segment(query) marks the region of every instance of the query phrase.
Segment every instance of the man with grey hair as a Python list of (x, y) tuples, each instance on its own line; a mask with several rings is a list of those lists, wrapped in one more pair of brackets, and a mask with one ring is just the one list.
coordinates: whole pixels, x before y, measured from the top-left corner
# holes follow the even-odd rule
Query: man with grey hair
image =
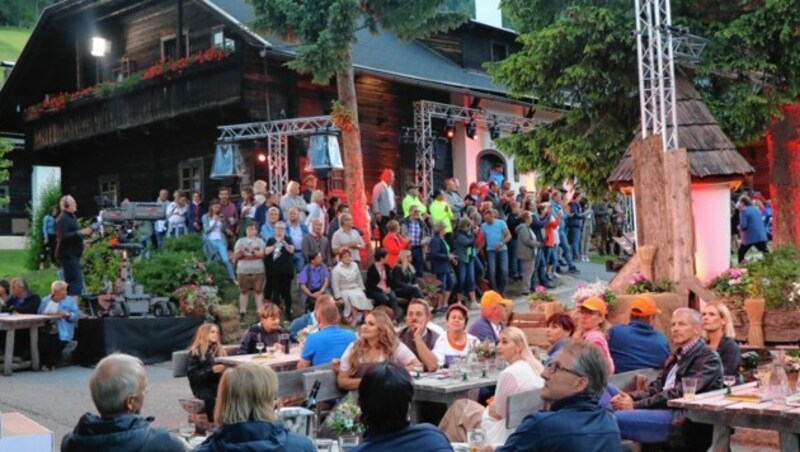
[(41, 300), (39, 296), (30, 292), (26, 281), (20, 277), (15, 277), (10, 280), (10, 296), (5, 305), (3, 312), (23, 314), (36, 314), (40, 304)]
[(56, 257), (62, 268), (65, 281), (69, 284), (68, 294), (72, 296), (81, 296), (84, 288), (83, 276), (80, 265), (80, 261), (83, 251), (83, 237), (91, 234), (91, 228), (81, 228), (75, 216), (77, 204), (73, 196), (67, 195), (60, 199), (61, 213), (57, 219), (55, 227), (56, 237)]
[[(610, 399), (623, 437), (642, 443), (663, 443), (669, 441), (673, 444), (680, 444), (683, 436), (688, 433), (685, 428), (680, 428), (684, 421), (682, 410), (670, 410), (667, 404), (669, 400), (684, 397), (684, 383), (690, 378), (694, 379), (697, 394), (723, 388), (723, 368), (719, 355), (708, 347), (701, 337), (702, 327), (702, 317), (698, 311), (688, 308), (679, 308), (673, 312), (671, 323), (672, 339), (676, 346), (675, 352), (669, 356), (659, 375), (645, 390), (619, 394)], [(710, 445), (711, 437), (699, 432), (692, 432), (692, 447), (699, 446), (704, 450)], [(704, 447), (698, 443), (704, 441), (709, 443)]]
[(621, 451), (620, 432), (613, 414), (598, 404), (598, 399), (605, 389), (607, 373), (605, 359), (596, 347), (581, 341), (573, 340), (563, 347), (560, 352), (542, 374), (545, 384), (541, 392), (541, 398), (550, 404), (550, 410), (534, 412), (525, 417), (516, 430), (497, 451), (555, 451), (610, 452)]
[(116, 352), (100, 361), (89, 379), (89, 386), (92, 398), (100, 416), (88, 412), (83, 415), (74, 430), (63, 438), (61, 448), (62, 452), (95, 451), (106, 451), (123, 452), (146, 451), (178, 452), (186, 450), (183, 442), (164, 430), (150, 427), (149, 420), (140, 415), (147, 389), (147, 378), (143, 363), (137, 358)]

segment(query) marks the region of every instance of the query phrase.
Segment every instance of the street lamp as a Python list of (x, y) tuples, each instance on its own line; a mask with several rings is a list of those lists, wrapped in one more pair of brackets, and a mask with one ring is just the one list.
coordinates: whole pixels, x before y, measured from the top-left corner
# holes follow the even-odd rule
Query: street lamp
[(333, 169), (343, 169), (342, 161), (338, 139), (339, 132), (329, 128), (326, 128), (312, 133), (309, 137), (307, 152), (308, 162), (305, 170), (314, 172), (319, 179), (327, 179), (329, 172)]

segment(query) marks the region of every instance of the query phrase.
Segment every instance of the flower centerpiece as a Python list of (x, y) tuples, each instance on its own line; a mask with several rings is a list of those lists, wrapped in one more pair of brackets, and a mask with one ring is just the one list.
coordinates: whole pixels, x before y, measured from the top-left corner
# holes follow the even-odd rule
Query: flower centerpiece
[(579, 306), (585, 299), (592, 297), (600, 297), (606, 304), (610, 310), (616, 303), (616, 296), (610, 289), (607, 282), (598, 279), (594, 282), (589, 284), (582, 284), (578, 285), (576, 290), (571, 299), (575, 306)]
[(748, 287), (750, 283), (750, 276), (747, 268), (729, 268), (711, 281), (708, 287), (715, 295), (728, 300), (736, 306), (741, 306), (748, 294)]
[(180, 312), (185, 316), (197, 316), (204, 315), (210, 312), (212, 307), (218, 305), (221, 301), (216, 287), (203, 285), (189, 284), (180, 287), (171, 294), (178, 302)]
[(354, 400), (350, 397), (345, 397), (335, 408), (329, 417), (328, 424), (330, 428), (340, 439), (343, 437), (355, 437), (359, 435), (363, 432), (363, 426), (360, 422), (361, 412), (360, 408)]
[(556, 301), (555, 296), (548, 292), (545, 287), (540, 285), (535, 288), (534, 292), (530, 294), (528, 298), (529, 302), (552, 302)]
[(475, 352), (479, 361), (488, 361), (496, 357), (496, 345), (488, 341), (486, 338), (484, 341), (477, 344), (475, 348)]
[(629, 285), (626, 289), (626, 294), (658, 293), (672, 292), (674, 285), (670, 279), (666, 278), (663, 279), (657, 283), (651, 282), (643, 272), (637, 272), (633, 277)]
[(297, 334), (298, 340), (301, 344), (305, 342), (308, 336), (319, 331), (318, 327), (315, 325), (309, 325), (300, 330)]

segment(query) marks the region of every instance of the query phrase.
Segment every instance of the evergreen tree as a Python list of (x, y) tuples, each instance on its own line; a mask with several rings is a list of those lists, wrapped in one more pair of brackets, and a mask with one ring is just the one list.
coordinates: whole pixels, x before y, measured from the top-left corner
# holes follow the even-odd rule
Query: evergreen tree
[(381, 29), (393, 31), (402, 39), (408, 40), (424, 36), (433, 32), (453, 28), (467, 19), (460, 13), (442, 11), (443, 0), (247, 0), (255, 7), (257, 19), (254, 27), (276, 33), (299, 42), (296, 58), (288, 63), (289, 67), (301, 73), (312, 74), (314, 83), (327, 84), (334, 75), (337, 81), (338, 101), (334, 109), (334, 116), (344, 118), (345, 124), (342, 128), (347, 196), (356, 225), (365, 233), (365, 243), (369, 242), (369, 227), (367, 219), (367, 207), (358, 119), (358, 115), (351, 50), (356, 31), (365, 27), (375, 34)]

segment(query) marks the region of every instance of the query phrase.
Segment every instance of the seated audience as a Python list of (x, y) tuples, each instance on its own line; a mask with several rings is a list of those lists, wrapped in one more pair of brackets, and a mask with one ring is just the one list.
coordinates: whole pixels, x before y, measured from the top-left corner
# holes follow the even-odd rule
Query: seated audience
[(310, 439), (289, 431), (278, 419), (274, 409), (274, 403), (278, 390), (278, 378), (274, 370), (269, 367), (253, 363), (245, 363), (228, 370), (222, 375), (218, 394), (215, 418), (221, 426), (199, 446), (195, 450), (199, 452), (230, 451), (265, 451), (269, 452), (290, 451), (314, 452), (316, 449)]
[(575, 325), (571, 316), (564, 313), (557, 313), (551, 315), (546, 321), (546, 329), (545, 334), (546, 340), (552, 345), (548, 351), (548, 358), (545, 365), (549, 365), (560, 351), (563, 346), (570, 341), (575, 331)]
[(236, 258), (236, 271), (239, 288), (239, 307), (240, 321), (244, 321), (250, 293), (254, 294), (255, 301), (258, 311), (263, 307), (263, 295), (266, 278), (265, 273), (264, 259), (265, 243), (258, 235), (256, 222), (249, 222), (246, 227), (245, 237), (239, 238), (234, 246), (234, 254)]
[(355, 322), (358, 311), (371, 311), (373, 308), (372, 302), (366, 296), (364, 283), (358, 264), (353, 262), (352, 257), (352, 252), (348, 249), (344, 249), (339, 254), (339, 261), (332, 271), (331, 278), (331, 286), (335, 300), (339, 303), (343, 305), (343, 316), (345, 321), (351, 324)]
[(324, 265), (329, 266), (333, 264), (331, 254), (330, 243), (328, 237), (324, 235), (324, 221), (318, 217), (311, 220), (311, 232), (302, 239), (301, 248), (304, 259), (308, 262), (310, 262), (314, 254), (319, 253), (322, 255), (322, 260)]
[(59, 316), (57, 320), (50, 320), (44, 328), (43, 334), (39, 335), (39, 346), (41, 357), (42, 370), (46, 371), (53, 370), (60, 359), (64, 347), (74, 338), (74, 331), (80, 316), (76, 301), (71, 297), (67, 295), (68, 286), (66, 282), (58, 280), (51, 283), (51, 294), (42, 299), (38, 310), (38, 314)]
[(323, 262), (323, 258), (321, 253), (317, 252), (310, 256), (309, 261), (298, 274), (297, 281), (299, 287), (298, 294), (301, 305), (308, 311), (313, 309), (317, 299), (322, 296), (327, 295), (330, 282), (330, 272)]
[(387, 223), (387, 233), (382, 242), (382, 246), (387, 252), (387, 263), (390, 267), (394, 267), (397, 261), (399, 254), (403, 251), (409, 249), (409, 240), (400, 235), (400, 226), (399, 222), (395, 220), (392, 220)]
[(418, 298), (412, 298), (409, 302), (405, 318), (407, 326), (400, 331), (399, 336), (400, 341), (406, 345), (424, 365), (426, 371), (431, 372), (436, 371), (438, 367), (438, 361), (432, 350), (439, 336), (436, 332), (430, 330), (427, 326), (432, 318), (429, 304), (426, 300)]
[(366, 371), (376, 363), (389, 361), (399, 365), (409, 370), (421, 365), (420, 361), (416, 358), (411, 350), (399, 340), (393, 328), (391, 319), (382, 312), (372, 312), (367, 315), (364, 323), (361, 327), (358, 339), (349, 345), (341, 359), (341, 365), (338, 373), (337, 382), (340, 388), (346, 391), (357, 390)]
[(253, 354), (258, 352), (256, 344), (263, 343), (265, 347), (269, 347), (279, 342), (279, 337), (281, 334), (288, 333), (281, 325), (281, 309), (278, 305), (271, 303), (265, 303), (259, 313), (259, 322), (250, 327), (244, 334), (237, 354)]
[(431, 272), (435, 274), (440, 283), (434, 309), (434, 312), (446, 312), (449, 299), (455, 284), (452, 271), (452, 265), (457, 263), (454, 255), (445, 237), (445, 232), (448, 226), (443, 222), (439, 222), (434, 224), (434, 234), (429, 245), (429, 255), (431, 266)]
[(596, 402), (606, 387), (607, 377), (606, 360), (598, 348), (581, 341), (569, 341), (542, 374), (545, 384), (541, 392), (541, 398), (550, 405), (549, 410), (534, 412), (525, 417), (514, 433), (510, 435), (504, 445), (497, 448), (497, 452), (526, 451), (549, 451), (614, 452), (621, 451), (620, 430), (612, 414)]
[(392, 269), (392, 286), (396, 295), (401, 298), (404, 298), (408, 300), (416, 298), (423, 298), (422, 292), (417, 281), (417, 273), (415, 268), (412, 264), (412, 254), (410, 250), (402, 250), (399, 254), (396, 264)]
[(17, 277), (10, 280), (9, 296), (6, 300), (5, 307), (1, 310), (5, 312), (23, 314), (36, 314), (41, 303), (41, 300), (39, 296), (30, 292), (26, 281), (22, 277)]
[(469, 328), (469, 333), (477, 338), (481, 341), (488, 340), (495, 344), (498, 342), (500, 332), (504, 326), (504, 322), (508, 319), (508, 311), (513, 310), (513, 301), (506, 299), (496, 291), (488, 290), (482, 295), (480, 304), (481, 310), (481, 317)]
[(632, 301), (630, 311), (630, 322), (626, 325), (616, 325), (608, 330), (608, 343), (616, 374), (644, 368), (660, 368), (670, 354), (670, 350), (667, 338), (663, 333), (654, 329), (652, 325), (656, 315), (661, 312), (652, 298), (645, 295), (639, 295)]
[(189, 349), (187, 374), (191, 389), (194, 396), (204, 401), (205, 412), (210, 422), (214, 421), (214, 410), (220, 377), (225, 370), (225, 365), (215, 363), (215, 358), (227, 355), (225, 348), (220, 344), (220, 334), (219, 327), (215, 324), (207, 323), (200, 326)]
[(597, 297), (589, 297), (580, 304), (579, 309), (579, 320), (582, 333), (582, 339), (586, 342), (598, 347), (606, 358), (607, 362), (607, 368), (610, 374), (614, 374), (614, 363), (610, 354), (605, 332), (607, 324), (606, 319), (607, 311), (607, 307), (604, 301)]
[(612, 398), (611, 403), (619, 425), (622, 437), (642, 443), (663, 443), (669, 441), (672, 434), (681, 433), (678, 427), (682, 424), (684, 413), (680, 410), (668, 409), (667, 402), (683, 396), (683, 382), (685, 378), (698, 378), (696, 393), (701, 393), (722, 388), (723, 384), (722, 364), (718, 355), (707, 346), (701, 337), (701, 313), (689, 308), (679, 308), (673, 312), (671, 323), (672, 340), (678, 348), (669, 357), (657, 378), (645, 390), (628, 393), (622, 392)]
[(330, 295), (324, 295), (317, 300), (313, 314), (317, 320), (319, 331), (309, 335), (306, 340), (297, 367), (302, 368), (330, 363), (333, 359), (340, 359), (351, 343), (356, 340), (356, 335), (348, 329), (344, 329), (339, 326), (340, 317), (338, 308)]
[[(506, 429), (506, 417), (509, 397), (515, 394), (544, 387), (544, 381), (541, 377), (545, 367), (533, 355), (529, 347), (525, 332), (515, 327), (510, 327), (502, 331), (497, 346), (497, 357), (505, 361), (509, 364), (498, 376), (495, 395), (489, 402), (485, 409), (475, 402), (470, 401), (466, 403), (475, 407), (466, 407), (460, 404), (452, 404), (439, 427), (448, 432), (453, 429), (445, 429), (445, 425), (466, 425), (468, 420), (464, 418), (466, 413), (469, 417), (476, 408), (482, 412), (480, 424), (474, 428), (480, 427), (486, 431), (486, 442), (490, 444), (504, 443), (513, 430)], [(458, 429), (458, 435), (448, 437), (454, 441), (466, 441), (465, 433)], [(454, 419), (464, 419), (458, 421)]]
[(0, 308), (4, 308), (7, 301), (10, 296), (10, 285), (7, 280), (3, 279), (4, 280), (0, 280)]
[[(391, 283), (390, 275), (391, 269), (386, 262), (387, 252), (384, 248), (378, 248), (374, 254), (375, 260), (373, 264), (368, 268), (366, 278), (366, 293), (368, 298), (372, 299), (375, 306), (386, 306), (396, 313), (398, 308), (398, 304), (397, 299), (391, 287)], [(390, 317), (394, 318), (396, 314)]]
[(125, 354), (115, 353), (104, 358), (96, 366), (89, 379), (89, 387), (92, 399), (99, 415), (88, 413), (84, 414), (73, 431), (65, 435), (61, 444), (61, 452), (73, 452), (94, 451), (98, 452), (141, 451), (184, 452), (186, 447), (183, 442), (164, 430), (151, 427), (149, 421), (140, 415), (147, 390), (147, 377), (144, 366), (139, 359)]
[(336, 232), (332, 234), (331, 241), (331, 248), (336, 254), (340, 254), (343, 250), (349, 250), (353, 253), (351, 257), (358, 265), (361, 259), (360, 251), (366, 247), (360, 232), (353, 227), (353, 218), (351, 214), (347, 213), (343, 213), (339, 219), (340, 227)]
[(409, 411), (414, 391), (413, 385), (408, 371), (392, 363), (378, 363), (364, 375), (358, 388), (359, 394), (358, 402), (362, 412), (362, 421), (365, 425), (364, 441), (351, 452), (406, 452), (411, 450), (436, 452), (453, 451), (451, 444), (441, 431), (429, 424), (409, 424)]
[(723, 375), (728, 376), (736, 376), (737, 380), (741, 380), (739, 369), (741, 361), (741, 355), (739, 346), (735, 339), (735, 332), (732, 317), (730, 311), (724, 303), (717, 302), (713, 303), (707, 303), (702, 310), (702, 315), (703, 337), (707, 342), (710, 349), (716, 351), (721, 359), (723, 367)]
[(446, 334), (440, 336), (435, 343), (433, 352), (437, 359), (438, 366), (448, 368), (456, 358), (463, 358), (467, 356), (470, 350), (475, 348), (480, 342), (478, 338), (466, 332), (466, 326), (468, 322), (468, 311), (466, 307), (459, 302), (450, 306), (446, 315), (446, 323), (447, 325)]

